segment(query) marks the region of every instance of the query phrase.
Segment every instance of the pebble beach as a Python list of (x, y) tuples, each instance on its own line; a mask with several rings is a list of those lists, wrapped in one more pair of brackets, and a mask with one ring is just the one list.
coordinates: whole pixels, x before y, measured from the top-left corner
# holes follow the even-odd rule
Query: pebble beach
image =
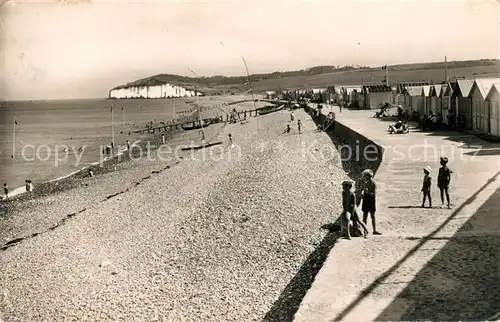
[[(107, 319), (236, 321), (245, 320), (262, 320), (302, 264), (328, 232), (320, 226), (336, 221), (341, 209), (340, 182), (347, 178), (336, 152), (320, 154), (322, 147), (334, 145), (326, 133), (316, 131), (316, 126), (307, 114), (301, 110), (294, 113), (303, 122), (303, 133), (282, 133), (290, 117), (286, 110), (251, 119), (247, 123), (222, 125), (210, 135), (224, 143), (207, 151), (187, 152), (178, 159), (167, 161), (156, 158), (121, 163), (111, 170), (92, 178), (81, 178), (78, 186), (51, 195), (20, 201), (0, 220), (2, 245), (21, 237), (25, 238), (4, 248), (0, 254), (0, 281), (4, 291), (0, 305), (1, 318), (8, 321), (26, 320)], [(235, 147), (229, 148), (227, 142), (228, 133), (233, 135)]]

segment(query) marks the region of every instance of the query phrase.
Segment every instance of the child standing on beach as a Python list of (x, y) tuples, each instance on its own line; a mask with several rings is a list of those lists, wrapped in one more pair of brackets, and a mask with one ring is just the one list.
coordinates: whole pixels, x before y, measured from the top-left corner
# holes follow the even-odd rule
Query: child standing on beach
[(364, 178), (362, 186), (362, 200), (363, 222), (365, 225), (367, 224), (368, 214), (370, 214), (372, 223), (373, 231), (373, 235), (381, 235), (381, 233), (376, 230), (376, 221), (375, 217), (376, 207), (376, 184), (373, 178), (374, 174), (372, 170), (367, 169), (363, 171), (363, 176)]
[(444, 205), (444, 194), (446, 194), (447, 206), (448, 208), (452, 208), (450, 206), (450, 199), (448, 190), (451, 178), (451, 175), (452, 171), (447, 167), (448, 159), (447, 157), (441, 157), (440, 160), (441, 167), (440, 167), (437, 182), (438, 187), (440, 190), (440, 195), (442, 203), (442, 208)]
[(299, 118), (297, 122), (298, 129), (299, 135), (301, 132), (301, 128), (302, 126), (301, 121)]
[(7, 200), (9, 191), (7, 183), (4, 183), (4, 191), (5, 197)]
[(431, 191), (431, 178), (430, 174), (432, 169), (428, 166), (423, 169), (424, 173), (424, 176), (423, 183), (421, 191), (423, 192), (423, 197), (422, 206), (420, 207), (424, 208), (426, 199), (428, 196), (429, 202), (429, 207), (432, 208), (432, 201), (430, 193)]

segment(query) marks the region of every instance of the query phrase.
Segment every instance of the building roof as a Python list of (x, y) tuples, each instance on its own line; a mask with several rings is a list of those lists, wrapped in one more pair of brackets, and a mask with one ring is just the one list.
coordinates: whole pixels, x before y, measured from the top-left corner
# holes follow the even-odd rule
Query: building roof
[(494, 83), (491, 87), (486, 97), (486, 100), (489, 100), (492, 96), (496, 92), (500, 94), (500, 82), (496, 83)]
[[(462, 97), (468, 97), (474, 83), (474, 80), (472, 79), (458, 79), (455, 84), (454, 92), (456, 95), (460, 95), (458, 94), (461, 93)], [(458, 92), (457, 90), (458, 88)]]
[(423, 88), (423, 86), (408, 86), (410, 87), (406, 87), (406, 93), (410, 96), (422, 96)]
[(440, 97), (448, 96), (452, 96), (451, 95), (453, 91), (452, 88), (450, 84), (442, 84), (441, 88), (441, 92), (439, 94)]
[(438, 98), (441, 94), (442, 85), (440, 84), (435, 84), (437, 85), (433, 85), (432, 95), (434, 96), (438, 96)]
[(418, 86), (429, 85), (428, 82), (424, 81), (419, 81), (421, 82), (397, 82), (397, 86), (396, 84), (397, 89), (397, 93), (405, 93), (407, 87), (413, 87)]
[[(500, 78), (483, 78), (481, 79), (476, 79), (473, 88), (476, 87), (478, 88), (483, 99), (485, 99), (489, 92), (491, 88), (495, 83), (499, 83), (500, 82)], [(472, 88), (471, 91), (472, 93)]]
[(432, 85), (431, 87), (431, 85), (426, 85), (422, 86), (423, 91), (423, 95), (426, 97), (430, 96), (431, 92)]
[(341, 91), (348, 95), (355, 91), (359, 93), (362, 89), (362, 87), (352, 86), (343, 86)]
[(364, 85), (363, 87), (363, 91), (366, 93), (386, 92), (392, 92), (392, 88), (390, 86), (383, 84), (377, 84), (373, 85)]

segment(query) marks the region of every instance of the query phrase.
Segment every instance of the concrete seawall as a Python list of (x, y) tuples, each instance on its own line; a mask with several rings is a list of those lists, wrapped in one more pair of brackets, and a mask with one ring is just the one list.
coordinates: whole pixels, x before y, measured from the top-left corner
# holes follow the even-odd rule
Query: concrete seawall
[[(341, 156), (343, 168), (353, 180), (358, 180), (361, 170), (369, 168), (375, 173), (378, 169), (383, 159), (385, 150), (382, 146), (371, 140), (361, 134), (338, 121), (334, 121), (336, 122), (324, 131), (330, 136)], [(308, 106), (304, 109), (309, 114), (318, 126), (324, 126), (328, 114), (334, 110), (330, 107), (325, 107), (319, 114), (316, 106)]]

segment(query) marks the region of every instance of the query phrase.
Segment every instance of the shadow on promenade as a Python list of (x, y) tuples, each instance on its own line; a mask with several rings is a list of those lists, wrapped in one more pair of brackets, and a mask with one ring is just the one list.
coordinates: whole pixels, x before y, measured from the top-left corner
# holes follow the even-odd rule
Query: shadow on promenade
[[(492, 316), (500, 311), (500, 246), (499, 237), (500, 223), (499, 214), (500, 198), (498, 189), (469, 220), (425, 267), (399, 296), (397, 300), (393, 301), (376, 320), (479, 320), (489, 318), (488, 313)], [(419, 242), (391, 267), (378, 277), (368, 286), (343, 310), (337, 316), (333, 317), (333, 321), (341, 321), (381, 284), (382, 284), (402, 265), (425, 245), (429, 240), (438, 239), (436, 235), (449, 223), (458, 216), (465, 206), (472, 203), (481, 192), (498, 179), (499, 170), (433, 231), (423, 238), (418, 238)], [(459, 234), (463, 232), (475, 233), (472, 229), (478, 229), (485, 228), (490, 231), (490, 237), (486, 234), (478, 234), (467, 237)], [(433, 285), (432, 281), (439, 281)], [(436, 287), (438, 283), (442, 288)]]
[[(327, 223), (320, 228), (328, 230), (327, 234), (302, 265), (297, 273), (287, 285), (266, 315), (263, 320), (266, 321), (292, 321), (304, 297), (314, 281), (316, 276), (334, 245), (339, 240), (340, 221), (340, 217), (333, 223)], [(374, 143), (339, 123), (334, 126), (329, 127), (326, 132), (332, 140), (338, 151), (339, 145), (348, 145), (354, 148), (358, 144), (362, 146)], [(373, 162), (366, 162), (357, 158), (347, 160), (342, 162), (343, 169), (353, 181), (357, 181), (362, 170), (366, 168), (371, 168), (375, 174), (382, 160), (383, 149), (379, 147), (378, 152), (378, 158)], [(306, 107), (305, 111), (310, 114), (316, 125), (323, 125), (324, 120), (324, 116), (314, 114), (312, 109)]]
[[(421, 320), (449, 320), (484, 321), (490, 319), (500, 312), (500, 189), (498, 189), (427, 264), (388, 307), (375, 320), (402, 320), (406, 321)], [(408, 304), (407, 309), (402, 311), (402, 303)], [(480, 230), (490, 232), (482, 234)], [(466, 232), (470, 236), (463, 236)]]

